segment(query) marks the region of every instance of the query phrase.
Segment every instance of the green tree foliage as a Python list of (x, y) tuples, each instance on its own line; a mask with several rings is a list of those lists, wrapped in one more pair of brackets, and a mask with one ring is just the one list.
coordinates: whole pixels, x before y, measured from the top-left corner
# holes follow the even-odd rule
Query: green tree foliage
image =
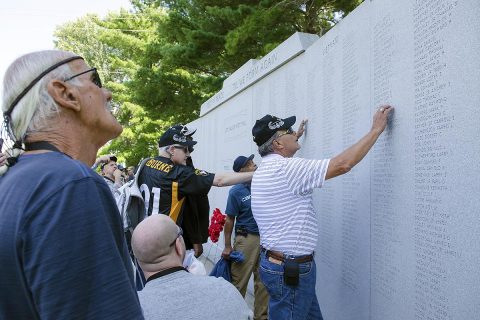
[[(168, 16), (158, 28), (158, 41), (150, 44), (147, 50), (149, 54), (137, 79), (143, 90), (138, 93), (139, 102), (147, 108), (163, 112), (170, 110), (174, 113), (185, 112), (185, 119), (189, 120), (197, 116), (198, 106), (220, 89), (224, 79), (250, 59), (262, 57), (297, 31), (320, 34), (326, 33), (338, 20), (357, 6), (362, 0), (312, 0), (308, 1), (290, 0), (276, 1), (268, 0), (135, 0), (137, 10), (154, 7), (164, 9)], [(153, 98), (146, 101), (145, 93), (159, 87), (167, 88), (166, 92), (158, 91)]]
[(92, 14), (59, 27), (55, 33), (57, 48), (82, 54), (90, 65), (98, 67), (106, 85), (113, 93), (115, 104), (120, 109), (115, 113), (125, 129), (122, 135), (103, 148), (101, 153), (114, 153), (129, 165), (136, 164), (142, 158), (156, 154), (156, 139), (167, 127), (175, 123), (184, 123), (197, 119), (200, 105), (220, 89), (224, 79), (250, 59), (262, 57), (297, 31), (322, 35), (359, 4), (362, 0), (196, 0), (131, 0), (134, 10), (112, 13), (103, 20)]
[(130, 86), (138, 71), (142, 60), (146, 53), (147, 45), (154, 37), (157, 21), (164, 13), (158, 10), (142, 14), (134, 13), (123, 10), (117, 13), (110, 13), (106, 18), (101, 19), (94, 15), (88, 15), (73, 22), (67, 23), (57, 28), (55, 35), (55, 44), (57, 48), (74, 52), (83, 56), (89, 65), (96, 66), (101, 74), (105, 87), (112, 91), (115, 114), (124, 127), (122, 135), (110, 143), (101, 150), (102, 154), (114, 153), (118, 155), (119, 161), (124, 162), (128, 165), (136, 165), (143, 157), (152, 156), (156, 153), (155, 141), (161, 131), (170, 125), (172, 119), (166, 118), (151, 118), (140, 104), (136, 104), (132, 94), (134, 90)]

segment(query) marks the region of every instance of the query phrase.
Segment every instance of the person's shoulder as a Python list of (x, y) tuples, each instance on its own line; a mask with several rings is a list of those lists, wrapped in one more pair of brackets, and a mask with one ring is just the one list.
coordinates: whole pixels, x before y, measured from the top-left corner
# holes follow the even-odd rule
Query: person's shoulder
[(38, 173), (43, 174), (49, 179), (53, 179), (57, 181), (74, 180), (85, 178), (92, 178), (98, 181), (102, 181), (103, 179), (89, 167), (81, 161), (75, 160), (63, 154), (56, 152), (47, 152), (42, 154), (28, 155), (24, 156), (26, 164), (26, 170), (34, 170)]
[(204, 276), (204, 280), (210, 289), (213, 289), (218, 292), (222, 292), (222, 294), (216, 298), (219, 300), (217, 302), (221, 304), (222, 300), (226, 302), (230, 305), (230, 307), (234, 309), (239, 309), (237, 308), (248, 310), (247, 306), (244, 299), (238, 290), (234, 285), (223, 278), (222, 277)]
[(313, 163), (316, 163), (321, 162), (326, 160), (324, 159), (309, 159), (298, 157), (293, 157), (289, 158), (285, 158), (285, 163), (288, 165), (309, 165)]
[(197, 278), (201, 278), (204, 276), (198, 276), (194, 275), (182, 270), (180, 270), (158, 278), (148, 281), (143, 290), (139, 291), (138, 294), (140, 300), (149, 298), (155, 296), (157, 300), (159, 295), (169, 294), (173, 292), (180, 292), (185, 290), (188, 288), (203, 288), (207, 287), (202, 280)]
[(174, 287), (179, 290), (183, 290), (182, 287), (194, 288), (196, 293), (204, 292), (204, 290), (213, 290), (221, 292), (225, 295), (232, 296), (239, 292), (232, 284), (224, 279), (206, 275), (196, 275), (182, 271), (178, 271), (169, 275), (153, 280), (147, 284), (143, 290), (139, 292), (139, 296), (148, 295), (157, 290), (167, 287)]
[(173, 162), (168, 158), (161, 156), (157, 156), (152, 158), (151, 158), (147, 161), (153, 160), (160, 161), (164, 163), (171, 164), (173, 164)]
[(155, 156), (157, 157), (150, 158), (146, 160), (145, 165), (146, 168), (150, 167), (151, 168), (158, 169), (156, 170), (160, 169), (163, 171), (165, 171), (166, 167), (165, 169), (166, 166), (171, 167), (173, 167), (174, 166), (171, 160), (165, 157), (161, 156)]
[(237, 290), (232, 284), (221, 277), (207, 276), (195, 276), (191, 275), (198, 281), (203, 283), (207, 286), (211, 286), (211, 287), (216, 289), (225, 294), (237, 292)]
[(263, 169), (269, 169), (284, 165), (289, 162), (288, 161), (289, 158), (284, 157), (281, 155), (275, 153), (271, 153), (263, 157), (258, 169), (256, 170)]
[(195, 171), (196, 169), (190, 166), (178, 164), (176, 164), (173, 166), (173, 170), (175, 170), (180, 173), (187, 173), (191, 174), (195, 173)]
[(231, 187), (229, 191), (229, 194), (232, 195), (242, 194), (249, 193), (249, 191), (247, 187), (244, 183), (239, 183), (241, 184), (237, 184)]
[(137, 170), (140, 170), (139, 175), (140, 177), (145, 176), (160, 176), (162, 177), (172, 172), (174, 167), (173, 163), (167, 158), (160, 156), (155, 157), (147, 159), (145, 162), (143, 167)]
[(212, 176), (213, 174), (206, 171), (198, 168), (194, 168), (190, 166), (184, 165), (175, 165), (172, 170), (176, 170), (176, 175), (189, 176), (187, 177), (194, 176), (200, 178)]
[[(48, 153), (22, 155), (19, 159), (18, 163), (12, 169), (11, 174), (12, 184), (23, 191), (21, 197), (17, 192), (16, 197), (25, 201), (26, 205), (32, 212), (36, 211), (38, 206), (48, 203), (47, 199), (57, 199), (54, 201), (60, 201), (59, 199), (68, 199), (75, 200), (78, 198), (71, 194), (72, 190), (83, 195), (89, 194), (93, 195), (103, 191), (105, 195), (111, 192), (102, 177), (95, 172), (88, 166), (81, 162), (70, 158), (60, 153), (54, 152), (46, 152)], [(91, 205), (94, 201), (92, 196), (92, 201), (84, 205)]]
[[(215, 319), (248, 319), (242, 315), (251, 312), (243, 298), (237, 289), (229, 282), (222, 278), (204, 275), (194, 275), (187, 272), (179, 271), (172, 274), (148, 282), (144, 289), (138, 292), (139, 299), (141, 303), (147, 318), (157, 316), (161, 311), (165, 314), (174, 311), (184, 314), (184, 310), (180, 311), (171, 304), (184, 303), (188, 301), (193, 301), (190, 305), (195, 306), (195, 310), (200, 312), (211, 311)], [(163, 299), (164, 303), (161, 307), (158, 304), (159, 299)], [(186, 296), (185, 292), (190, 292)], [(220, 296), (217, 292), (221, 292)]]
[(105, 176), (102, 176), (104, 180), (107, 184), (114, 184), (115, 182), (115, 181)]
[(231, 193), (235, 193), (242, 190), (244, 188), (243, 185), (244, 184), (236, 184), (230, 188), (229, 192)]

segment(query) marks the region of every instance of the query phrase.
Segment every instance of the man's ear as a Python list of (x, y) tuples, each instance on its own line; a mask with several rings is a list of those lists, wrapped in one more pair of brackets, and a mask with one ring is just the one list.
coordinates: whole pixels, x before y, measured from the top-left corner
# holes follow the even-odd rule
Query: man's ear
[(183, 241), (182, 242), (183, 238), (181, 237), (180, 237), (176, 239), (175, 244), (175, 249), (178, 255), (179, 256), (181, 257), (185, 255), (186, 251), (185, 245)]
[(175, 148), (173, 146), (169, 146), (167, 150), (167, 152), (170, 156), (171, 158), (173, 155), (173, 153)]
[(272, 144), (273, 144), (274, 149), (281, 149), (283, 148), (283, 144), (278, 141), (279, 140), (274, 139)]
[(57, 104), (58, 106), (78, 112), (81, 108), (78, 100), (79, 94), (77, 88), (69, 85), (62, 81), (58, 80), (53, 80), (48, 83), (47, 90), (50, 95)]

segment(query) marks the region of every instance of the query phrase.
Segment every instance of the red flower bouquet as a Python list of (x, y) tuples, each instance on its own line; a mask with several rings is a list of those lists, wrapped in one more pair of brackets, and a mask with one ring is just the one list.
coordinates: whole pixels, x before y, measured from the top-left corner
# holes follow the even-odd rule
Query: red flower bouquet
[(215, 243), (218, 242), (220, 233), (221, 233), (225, 224), (226, 216), (227, 215), (222, 214), (220, 210), (221, 209), (216, 208), (213, 212), (211, 219), (210, 225), (208, 230), (211, 241)]

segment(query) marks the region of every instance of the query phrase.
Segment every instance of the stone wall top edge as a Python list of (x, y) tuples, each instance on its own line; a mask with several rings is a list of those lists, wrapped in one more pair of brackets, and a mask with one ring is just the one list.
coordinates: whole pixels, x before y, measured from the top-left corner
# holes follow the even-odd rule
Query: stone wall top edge
[(320, 38), (316, 35), (297, 32), (291, 36), (276, 48), (259, 60), (251, 59), (236, 71), (228, 78), (224, 81), (223, 88), (201, 106), (200, 117), (206, 114), (220, 105), (232, 97), (250, 86), (303, 52), (317, 40)]

